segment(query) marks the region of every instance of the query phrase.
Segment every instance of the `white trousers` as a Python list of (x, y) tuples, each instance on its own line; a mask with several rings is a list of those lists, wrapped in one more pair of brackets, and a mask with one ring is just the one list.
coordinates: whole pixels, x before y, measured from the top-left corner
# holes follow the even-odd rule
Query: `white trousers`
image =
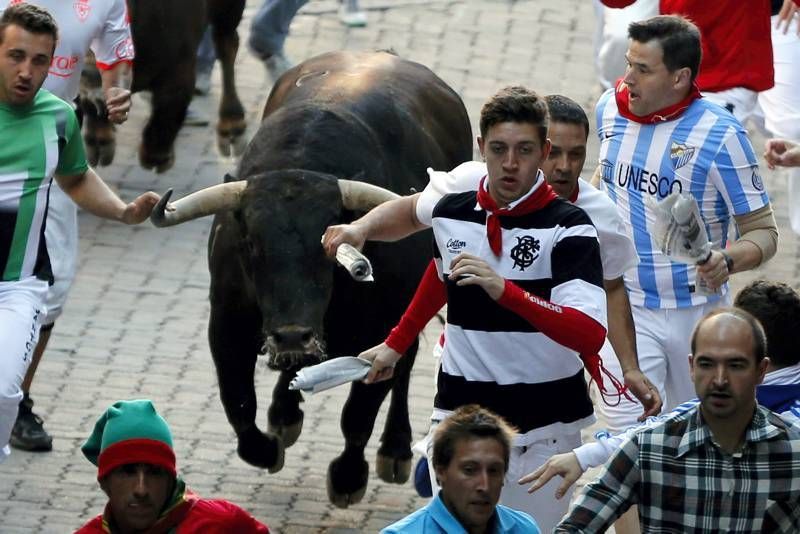
[(630, 23), (643, 20), (659, 14), (659, 0), (638, 0), (630, 6), (620, 9), (604, 7), (599, 0), (594, 0), (597, 23), (597, 28), (595, 38), (595, 65), (599, 81), (607, 89), (612, 87), (618, 78), (624, 76), (626, 67), (625, 55), (628, 47), (628, 27)]
[(0, 463), (11, 453), (8, 444), (17, 415), (19, 403), (23, 397), (21, 386), (37, 342), (40, 328), (45, 309), (43, 304), (48, 286), (46, 282), (32, 277), (18, 282), (0, 282)]
[[(663, 401), (662, 413), (666, 413), (681, 403), (696, 397), (689, 369), (690, 339), (695, 325), (699, 319), (712, 310), (727, 303), (716, 302), (694, 307), (679, 309), (653, 309), (631, 305), (636, 333), (636, 343), (640, 369), (658, 389)], [(637, 401), (630, 401), (623, 397), (617, 406), (609, 406), (601, 400), (598, 393), (595, 409), (598, 416), (610, 432), (617, 433), (635, 424), (638, 418), (643, 412), (643, 406)], [(617, 357), (606, 355), (601, 351), (604, 366), (617, 377), (623, 376)]]
[[(509, 466), (502, 489), (499, 503), (514, 509), (529, 513), (536, 521), (542, 533), (551, 532), (567, 512), (572, 496), (574, 486), (560, 499), (555, 499), (555, 491), (561, 483), (561, 477), (555, 477), (532, 495), (527, 492), (529, 485), (519, 485), (517, 481), (523, 476), (532, 472), (542, 465), (553, 455), (569, 452), (581, 445), (581, 437), (579, 432), (533, 442), (526, 447), (514, 446), (510, 450)], [(433, 421), (425, 445), (433, 496), (439, 492), (439, 488), (433, 464), (433, 445), (432, 434), (439, 421)]]

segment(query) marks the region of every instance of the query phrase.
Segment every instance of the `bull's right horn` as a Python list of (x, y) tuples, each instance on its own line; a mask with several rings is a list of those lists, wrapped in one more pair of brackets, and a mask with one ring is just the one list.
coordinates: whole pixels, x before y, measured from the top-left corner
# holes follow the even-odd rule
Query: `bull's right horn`
[(172, 203), (168, 203), (173, 189), (169, 189), (155, 206), (150, 216), (151, 222), (157, 227), (173, 226), (191, 220), (210, 215), (239, 206), (241, 194), (247, 185), (247, 181), (241, 180), (215, 185), (192, 193), (187, 196)]
[(393, 199), (400, 198), (400, 195), (381, 187), (371, 184), (358, 181), (339, 179), (338, 184), (340, 189), (343, 205), (347, 209), (353, 211), (361, 211), (365, 212), (369, 211), (378, 205)]

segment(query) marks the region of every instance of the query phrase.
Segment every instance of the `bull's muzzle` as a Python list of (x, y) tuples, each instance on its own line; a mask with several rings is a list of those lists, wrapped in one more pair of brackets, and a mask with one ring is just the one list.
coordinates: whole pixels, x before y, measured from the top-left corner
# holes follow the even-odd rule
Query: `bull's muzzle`
[(322, 342), (310, 327), (299, 326), (288, 326), (274, 329), (270, 334), (265, 336), (265, 342), (260, 352), (268, 357), (267, 366), (274, 370), (286, 371), (319, 363), (325, 359), (324, 347)]

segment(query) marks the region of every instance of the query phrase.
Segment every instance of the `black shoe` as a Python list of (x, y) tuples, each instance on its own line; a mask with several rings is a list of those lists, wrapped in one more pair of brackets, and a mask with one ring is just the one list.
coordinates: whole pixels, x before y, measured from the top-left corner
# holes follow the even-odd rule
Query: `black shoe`
[(32, 412), (33, 404), (32, 399), (26, 394), (20, 403), (19, 407), (19, 411), (10, 439), (10, 445), (17, 449), (36, 452), (44, 452), (52, 450), (52, 438), (43, 427), (43, 419)]

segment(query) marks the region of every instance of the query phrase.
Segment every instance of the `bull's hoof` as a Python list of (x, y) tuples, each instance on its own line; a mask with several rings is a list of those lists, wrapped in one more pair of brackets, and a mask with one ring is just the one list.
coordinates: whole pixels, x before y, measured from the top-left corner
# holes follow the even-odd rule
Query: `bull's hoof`
[(140, 146), (139, 151), (139, 158), (140, 164), (144, 169), (153, 170), (157, 173), (163, 173), (170, 169), (174, 164), (175, 156), (173, 148), (166, 152), (159, 152), (149, 151), (144, 148), (144, 146)]
[(287, 448), (293, 445), (299, 437), (302, 431), (304, 415), (302, 411), (299, 411), (299, 420), (290, 424), (282, 424), (278, 423), (274, 424), (270, 423), (268, 425), (268, 432), (275, 435), (281, 439), (283, 446)]
[(400, 484), (407, 482), (410, 476), (411, 470), (412, 459), (401, 459), (384, 455), (379, 452), (376, 457), (376, 471), (381, 480), (389, 483)]
[(263, 433), (253, 426), (252, 428), (239, 434), (237, 451), (241, 459), (254, 466), (267, 469), (271, 473), (275, 473), (281, 470), (284, 466), (285, 454), (284, 446), (281, 440), (275, 436)]
[(245, 137), (246, 125), (243, 120), (240, 125), (229, 127), (218, 127), (217, 132), (217, 147), (220, 154), (225, 157), (240, 156), (244, 151), (247, 145), (247, 141)]
[(329, 467), (326, 486), (330, 502), (339, 508), (346, 508), (350, 505), (360, 502), (366, 492), (368, 472), (369, 468), (367, 462), (362, 460), (345, 461), (342, 455), (331, 462)]

